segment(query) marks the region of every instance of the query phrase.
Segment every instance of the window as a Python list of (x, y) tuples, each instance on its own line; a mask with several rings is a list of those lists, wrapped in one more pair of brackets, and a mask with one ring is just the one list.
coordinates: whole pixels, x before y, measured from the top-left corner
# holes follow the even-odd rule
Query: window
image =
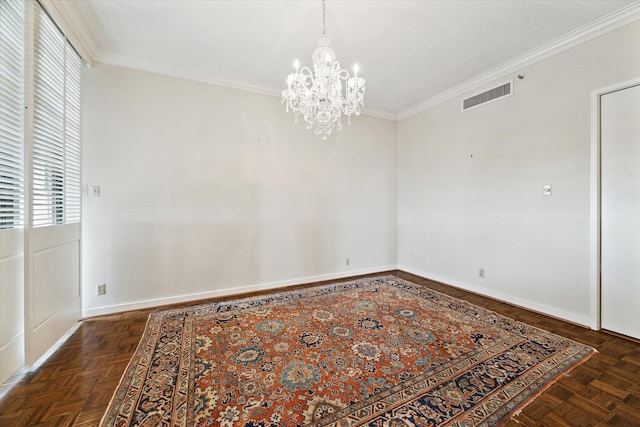
[(1, 0), (0, 5), (0, 69), (0, 229), (18, 228), (24, 226), (24, 171), (23, 167), (24, 141), (24, 78), (25, 2), (21, 0)]
[(80, 140), (81, 136), (80, 117), (81, 99), (80, 95), (81, 73), (81, 60), (62, 34), (46, 13), (41, 7), (37, 7), (35, 21), (33, 139), (32, 221), (34, 227), (80, 222), (81, 191), (80, 186)]
[[(33, 145), (31, 195), (32, 221), (33, 227), (79, 222), (81, 214), (81, 149), (81, 59), (40, 5), (36, 3), (34, 28), (33, 123)], [(0, 5), (0, 109), (0, 229), (23, 227), (25, 222), (24, 208), (25, 204), (24, 154), (25, 138), (24, 121), (25, 93), (25, 82), (31, 82), (31, 76), (25, 76), (25, 7), (30, 3), (23, 0), (1, 0)]]

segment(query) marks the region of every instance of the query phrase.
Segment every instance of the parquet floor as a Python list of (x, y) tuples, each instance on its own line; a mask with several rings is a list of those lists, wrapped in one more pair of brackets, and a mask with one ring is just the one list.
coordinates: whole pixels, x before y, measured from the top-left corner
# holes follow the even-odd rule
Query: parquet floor
[[(137, 311), (85, 320), (63, 346), (37, 370), (26, 374), (0, 402), (0, 426), (97, 426), (127, 364), (135, 349), (144, 329), (148, 315), (153, 311), (168, 308), (167, 307)], [(526, 407), (521, 413), (508, 423), (507, 427), (538, 426), (558, 427), (567, 426), (640, 426), (640, 343), (603, 332), (593, 331), (477, 295), (398, 271), (392, 271), (398, 276), (549, 331), (595, 347), (599, 352), (551, 387)], [(172, 306), (172, 308), (214, 301), (208, 300)]]

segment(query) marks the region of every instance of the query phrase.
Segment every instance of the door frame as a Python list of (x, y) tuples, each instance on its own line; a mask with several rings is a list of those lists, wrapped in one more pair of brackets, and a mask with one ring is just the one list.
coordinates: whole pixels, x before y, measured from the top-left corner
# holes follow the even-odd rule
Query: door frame
[(640, 84), (640, 77), (595, 90), (591, 92), (591, 135), (590, 196), (590, 265), (589, 269), (591, 302), (591, 322), (590, 327), (595, 330), (601, 330), (601, 171), (601, 97), (607, 94), (626, 89)]

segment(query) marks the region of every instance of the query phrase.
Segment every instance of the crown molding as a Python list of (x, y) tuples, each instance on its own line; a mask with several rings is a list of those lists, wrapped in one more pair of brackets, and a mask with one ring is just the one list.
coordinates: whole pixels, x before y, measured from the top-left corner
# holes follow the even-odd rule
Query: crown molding
[(524, 68), (564, 51), (612, 31), (640, 19), (640, 0), (613, 13), (564, 35), (519, 56), (483, 73), (479, 74), (428, 99), (403, 110), (398, 113), (398, 120), (403, 120), (442, 103), (488, 84), (495, 80), (501, 79)]
[(147, 59), (115, 51), (103, 50), (99, 50), (95, 57), (95, 61), (110, 65), (142, 71), (205, 83), (267, 95), (280, 97), (280, 90), (266, 87), (230, 78), (216, 76), (212, 74), (193, 70), (188, 68), (169, 63)]
[(78, 53), (89, 67), (93, 66), (94, 59), (98, 50), (98, 45), (83, 21), (74, 5), (72, 1), (37, 0), (45, 8), (47, 12), (61, 29), (67, 38)]
[[(505, 77), (533, 64), (640, 19), (640, 0), (630, 5), (515, 58), (450, 88), (436, 95), (397, 113), (366, 107), (361, 114), (384, 119), (398, 121), (412, 116), (442, 103), (488, 84), (495, 80)], [(280, 98), (280, 90), (194, 70), (176, 65), (137, 57), (119, 52), (100, 49), (98, 45), (80, 16), (72, 1), (38, 0), (61, 28), (87, 64), (91, 67), (95, 61), (107, 64), (212, 84)]]
[[(281, 89), (270, 88), (250, 83), (224, 77), (216, 76), (209, 73), (194, 71), (186, 67), (182, 67), (177, 65), (138, 57), (115, 51), (99, 50), (94, 57), (95, 61), (109, 65), (142, 71), (194, 81), (235, 89), (246, 91), (279, 98), (281, 95)], [(390, 120), (397, 121), (397, 114), (368, 107), (363, 109), (362, 114), (365, 115)]]
[(362, 110), (362, 115), (366, 115), (372, 117), (388, 120), (394, 121), (398, 122), (398, 117), (396, 113), (378, 109), (364, 106)]
[[(177, 65), (138, 57), (120, 52), (101, 49), (91, 34), (72, 1), (39, 0), (48, 12), (63, 30), (85, 62), (91, 67), (97, 62), (106, 64), (164, 75), (226, 87), (276, 97), (281, 97), (281, 89), (266, 87), (230, 78), (217, 76), (209, 73), (201, 72)], [(365, 107), (361, 114), (384, 119), (397, 121), (397, 114), (374, 108)]]

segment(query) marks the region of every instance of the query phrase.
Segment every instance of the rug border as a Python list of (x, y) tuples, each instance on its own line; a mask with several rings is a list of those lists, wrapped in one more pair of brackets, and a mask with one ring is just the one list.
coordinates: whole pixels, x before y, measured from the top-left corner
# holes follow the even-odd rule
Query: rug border
[(147, 334), (148, 327), (152, 319), (153, 312), (148, 315), (148, 316), (140, 339), (133, 354), (130, 359), (122, 374), (117, 386), (116, 387), (113, 392), (110, 400), (102, 417), (98, 426), (103, 427), (107, 416), (108, 416), (114, 402), (118, 395), (117, 391), (118, 392), (129, 371), (135, 359), (136, 363), (139, 359), (138, 352), (143, 344), (148, 338), (146, 332)]
[[(391, 274), (382, 277), (387, 277), (392, 276), (404, 282), (422, 287), (447, 298), (451, 298), (493, 314), (527, 326), (541, 332), (558, 336), (574, 344), (584, 346), (590, 350), (586, 355), (572, 365), (559, 372), (554, 378), (546, 383), (502, 417), (494, 427), (502, 427), (517, 416), (532, 402), (546, 391), (552, 386), (561, 380), (572, 371), (588, 361), (592, 357), (600, 351), (588, 344), (582, 343), (567, 337), (527, 323), (487, 308), (472, 303), (463, 299), (457, 298), (429, 287), (425, 285), (401, 278)], [(523, 309), (534, 313), (541, 316), (545, 316), (545, 314), (532, 311), (523, 307)], [(563, 321), (561, 318), (557, 320)], [(441, 284), (448, 286), (444, 283)], [(484, 297), (483, 295), (478, 295)], [(504, 303), (510, 305), (509, 303)]]
[[(401, 278), (392, 274), (382, 276), (374, 276), (377, 277), (393, 277), (404, 282), (424, 288), (428, 289), (430, 291), (451, 299), (462, 302), (473, 307), (479, 308), (484, 311), (523, 325), (541, 332), (558, 336), (577, 345), (585, 346), (594, 350), (590, 353), (599, 352), (589, 344), (582, 343), (554, 332), (529, 324), (523, 321), (518, 320), (506, 315), (470, 302), (433, 289), (425, 285), (419, 284), (406, 279)], [(519, 307), (509, 303), (498, 301), (498, 302), (523, 309), (540, 316), (551, 317), (545, 314), (537, 312), (526, 308)], [(479, 296), (491, 299), (492, 298), (483, 295), (475, 294)], [(572, 323), (561, 319), (555, 319), (567, 323)], [(449, 287), (445, 283), (442, 284)], [(581, 324), (577, 326), (583, 327)]]
[[(426, 285), (404, 279), (393, 274), (383, 274), (367, 277), (346, 279), (315, 286), (304, 287), (300, 289), (283, 289), (278, 291), (252, 296), (241, 296), (233, 297), (220, 301), (195, 303), (194, 305), (152, 312), (148, 315), (142, 335), (116, 387), (100, 421), (99, 427), (105, 427), (106, 419), (112, 410), (112, 406), (118, 397), (118, 393), (129, 373), (139, 362), (140, 357), (138, 353), (143, 346), (147, 344), (152, 335), (148, 334), (150, 324), (153, 320), (167, 316), (173, 313), (197, 311), (199, 307), (206, 306), (218, 307), (226, 305), (230, 306), (253, 301), (258, 301), (266, 299), (276, 300), (286, 294), (312, 290), (320, 291), (324, 289), (352, 283), (357, 284), (364, 282), (370, 282), (374, 280), (395, 280), (401, 284), (410, 287), (416, 287), (435, 294), (449, 302), (456, 302), (463, 305), (467, 308), (493, 315), (506, 320), (510, 323), (519, 324), (543, 334), (551, 334), (573, 344), (585, 347), (586, 354), (579, 360), (558, 373), (554, 378), (543, 385), (498, 420), (494, 427), (502, 427), (521, 413), (523, 409), (572, 371), (588, 361), (593, 355), (597, 354), (598, 350), (587, 344), (582, 343), (553, 332), (537, 327), (495, 311), (434, 289)], [(323, 294), (319, 293), (312, 296), (320, 296)]]
[(581, 359), (572, 365), (566, 368), (557, 375), (554, 379), (547, 382), (535, 392), (521, 403), (517, 405), (497, 423), (494, 427), (502, 427), (521, 414), (524, 409), (537, 398), (550, 388), (568, 375), (572, 371), (588, 361), (592, 357), (596, 354), (599, 353), (598, 350), (588, 345), (582, 344), (591, 349), (591, 351)]

